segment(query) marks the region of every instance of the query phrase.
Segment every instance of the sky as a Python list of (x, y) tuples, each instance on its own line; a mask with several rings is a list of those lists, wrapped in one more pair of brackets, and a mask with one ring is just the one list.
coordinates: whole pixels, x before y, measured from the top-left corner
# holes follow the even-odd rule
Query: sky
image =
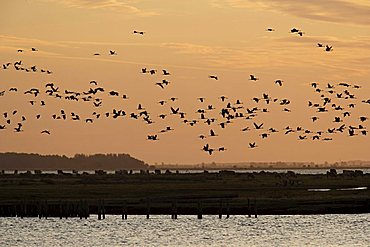
[[(59, 154), (71, 156), (77, 153), (127, 153), (150, 164), (163, 163), (179, 164), (288, 161), (313, 162), (331, 162), (353, 160), (370, 160), (369, 120), (360, 121), (360, 117), (369, 117), (370, 104), (362, 102), (370, 99), (370, 2), (365, 0), (314, 0), (308, 1), (286, 0), (195, 0), (184, 1), (164, 0), (152, 1), (140, 0), (5, 0), (0, 2), (0, 65), (11, 63), (6, 69), (0, 68), (0, 103), (0, 127), (0, 152), (28, 152), (44, 154)], [(83, 93), (100, 86), (106, 91), (93, 96), (93, 101), (82, 101)], [(237, 110), (228, 109), (233, 117), (223, 128), (219, 125), (227, 120), (219, 113), (229, 104)], [(317, 112), (317, 107), (308, 106), (309, 101), (322, 107), (324, 97), (331, 100), (326, 106), (327, 112)], [(78, 101), (65, 99), (65, 90), (81, 93)], [(58, 92), (50, 96), (45, 92), (47, 83), (53, 83)], [(135, 119), (130, 117), (131, 113), (138, 114), (147, 110), (151, 124), (144, 121), (145, 114)], [(127, 115), (112, 119), (112, 109), (124, 111)], [(40, 89), (40, 95), (23, 94), (32, 88)], [(187, 114), (183, 118), (178, 114), (171, 114), (171, 107)], [(264, 93), (277, 101), (268, 103), (262, 99)], [(66, 113), (66, 120), (52, 118), (54, 114), (61, 117), (61, 109)], [(155, 69), (156, 74), (142, 73), (142, 68)], [(245, 110), (255, 108), (259, 109), (251, 117)], [(355, 99), (344, 99), (346, 88)], [(163, 79), (171, 82), (162, 89), (159, 85)], [(96, 108), (93, 103), (95, 99), (102, 101), (102, 105)], [(214, 152), (210, 155), (203, 147), (207, 144)], [(20, 60), (22, 69), (17, 70), (13, 64)], [(205, 110), (205, 119), (201, 119), (198, 110)], [(303, 36), (290, 32), (294, 28), (300, 30)], [(72, 120), (72, 112), (80, 117), (79, 121)], [(263, 124), (263, 130), (255, 129), (254, 124)], [(22, 123), (21, 132), (15, 132), (18, 123)], [(148, 140), (148, 135), (157, 135), (157, 140)], [(318, 132), (322, 132), (318, 140), (311, 140)], [(355, 127), (353, 136), (349, 136), (350, 126)], [(319, 92), (310, 85), (317, 81)], [(284, 81), (282, 87), (274, 82), (279, 79)], [(118, 92), (119, 96), (109, 96), (110, 91)], [(285, 99), (290, 100), (288, 105), (279, 104)], [(257, 76), (257, 81), (250, 80), (250, 74)], [(341, 82), (349, 83), (350, 87), (339, 86)], [(345, 123), (343, 134), (337, 129)], [(228, 97), (223, 103), (219, 97), (223, 95)], [(288, 126), (294, 131), (285, 135)], [(325, 51), (326, 45), (333, 47), (331, 51)], [(208, 119), (215, 120), (209, 125), (204, 122)], [(193, 120), (199, 121), (193, 126), (188, 123)], [(163, 106), (159, 104), (160, 99), (167, 101)], [(243, 117), (235, 117), (235, 113), (243, 113)], [(205, 97), (204, 103), (199, 101), (198, 97)], [(163, 75), (163, 68), (171, 75)], [(211, 129), (218, 136), (210, 136)], [(143, 36), (133, 31), (144, 31)], [(251, 148), (251, 143), (256, 143), (257, 148)], [(218, 80), (212, 79), (210, 75), (218, 76)], [(320, 118), (313, 123), (312, 116)], [(94, 123), (84, 121), (91, 117)], [(262, 138), (263, 133), (268, 134), (268, 138)], [(260, 98), (258, 104), (252, 98)], [(40, 72), (46, 69), (53, 73)], [(137, 109), (140, 103), (144, 110)], [(115, 51), (116, 55), (110, 55), (110, 51)], [(347, 110), (351, 116), (343, 115)], [(93, 79), (98, 85), (90, 84)], [(207, 110), (209, 105), (216, 109)], [(29, 70), (36, 65), (36, 71)], [(162, 132), (168, 126), (170, 131)], [(178, 98), (173, 103), (171, 97)], [(335, 110), (339, 105), (343, 110)], [(222, 146), (226, 151), (218, 151)], [(273, 133), (271, 127), (279, 132)], [(121, 98), (125, 94), (129, 99)], [(238, 99), (242, 104), (235, 104)], [(334, 128), (334, 133), (327, 132)], [(42, 132), (48, 130), (50, 135)]]

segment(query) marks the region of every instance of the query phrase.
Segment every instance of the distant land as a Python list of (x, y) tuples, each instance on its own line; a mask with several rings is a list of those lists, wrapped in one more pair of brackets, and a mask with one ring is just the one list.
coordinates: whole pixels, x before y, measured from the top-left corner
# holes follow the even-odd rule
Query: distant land
[(249, 162), (227, 163), (211, 163), (189, 164), (167, 164), (163, 163), (159, 164), (153, 164), (158, 169), (168, 169), (172, 170), (177, 169), (187, 170), (185, 169), (206, 170), (235, 169), (258, 170), (262, 169), (266, 170), (277, 169), (328, 169), (332, 168), (343, 169), (365, 169), (370, 168), (370, 161), (364, 161), (356, 160), (354, 161), (343, 161), (330, 163), (326, 162), (322, 163), (306, 162), (284, 162), (280, 161), (274, 162)]
[(186, 164), (173, 164), (157, 163), (150, 165), (127, 154), (95, 154), (91, 155), (77, 154), (72, 157), (68, 157), (64, 155), (44, 155), (32, 153), (23, 153), (8, 152), (4, 153), (0, 153), (0, 170), (77, 170), (81, 171), (96, 170), (151, 170), (156, 169), (167, 170), (219, 170), (224, 169), (237, 170), (241, 169), (252, 170), (291, 169), (328, 169), (332, 168), (343, 169), (363, 169), (370, 168), (370, 161), (343, 161), (331, 163), (326, 162), (322, 163), (306, 162), (284, 162), (280, 161), (274, 162), (249, 162), (227, 163), (214, 163)]
[(0, 153), (0, 169), (3, 170), (76, 170), (125, 170), (134, 170), (149, 169), (149, 165), (138, 159), (134, 158), (127, 154), (97, 154), (91, 155), (77, 154), (73, 157), (69, 157), (62, 155), (44, 155), (29, 153), (15, 153), (9, 152), (7, 153)]

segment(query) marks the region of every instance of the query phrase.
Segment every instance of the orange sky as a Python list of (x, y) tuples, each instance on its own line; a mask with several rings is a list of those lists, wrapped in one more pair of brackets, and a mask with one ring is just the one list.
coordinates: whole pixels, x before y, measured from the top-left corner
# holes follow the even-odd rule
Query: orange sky
[[(355, 136), (348, 136), (348, 126), (370, 128), (368, 121), (360, 122), (359, 116), (369, 116), (370, 105), (360, 101), (370, 99), (370, 5), (368, 1), (338, 0), (323, 1), (267, 0), (191, 0), (187, 1), (101, 0), (10, 0), (0, 2), (0, 64), (12, 63), (8, 69), (0, 69), (0, 92), (5, 91), (0, 98), (0, 122), (6, 129), (0, 131), (0, 151), (33, 152), (72, 155), (76, 153), (128, 153), (151, 164), (158, 162), (176, 163), (272, 161), (311, 161), (316, 162), (354, 160), (370, 160), (369, 138), (355, 129)], [(70, 101), (45, 94), (45, 85), (52, 81), (59, 89), (59, 94), (65, 97), (64, 90), (83, 92), (97, 86), (89, 84), (92, 79), (106, 90), (97, 97), (103, 100), (102, 107), (94, 107), (92, 102)], [(149, 113), (152, 124), (126, 116), (118, 119), (106, 118), (105, 113), (119, 108), (128, 114), (141, 112), (137, 108), (140, 103)], [(233, 119), (223, 130), (219, 124), (226, 121), (219, 113), (229, 101), (234, 107), (238, 98), (244, 106), (237, 111), (245, 117)], [(308, 101), (323, 104), (322, 97), (309, 85), (317, 81), (324, 94), (332, 100), (326, 113), (316, 113), (316, 108), (308, 107)], [(341, 82), (352, 84), (348, 90), (357, 97), (351, 100), (337, 99), (336, 94), (348, 89), (337, 85)], [(217, 109), (207, 111), (205, 117), (217, 120), (209, 126), (199, 119), (198, 109), (206, 109), (209, 104)], [(263, 93), (278, 99), (276, 103), (254, 102), (253, 97), (261, 98)], [(211, 155), (201, 150), (206, 143), (212, 148), (226, 147), (226, 152), (215, 152)], [(33, 73), (15, 69), (14, 62), (21, 60), (24, 69), (36, 65), (37, 71)], [(314, 133), (295, 132), (285, 135), (287, 125), (295, 130), (299, 126)], [(170, 114), (170, 106), (186, 113), (185, 119)], [(61, 109), (67, 113), (67, 120), (54, 120), (51, 115), (60, 113)], [(336, 128), (345, 123), (345, 132), (326, 133), (328, 128)], [(257, 115), (248, 120), (246, 110), (258, 106)], [(42, 93), (36, 97), (23, 93), (32, 88), (38, 88)], [(141, 74), (143, 67), (158, 70), (155, 75)], [(165, 79), (171, 82), (163, 89), (154, 84)], [(201, 121), (192, 127), (183, 122), (184, 119)], [(333, 51), (327, 52), (316, 43), (333, 46)], [(303, 31), (303, 37), (289, 31), (294, 27)], [(319, 140), (311, 140), (317, 131), (324, 131)], [(71, 121), (71, 111), (79, 115), (80, 121)], [(264, 123), (263, 130), (254, 130), (254, 123)], [(327, 82), (335, 86), (333, 94), (328, 93)], [(147, 140), (147, 135), (158, 135), (159, 141)], [(13, 129), (21, 122), (23, 132), (17, 133)], [(168, 126), (175, 130), (166, 133), (157, 133)], [(286, 106), (278, 104), (285, 98), (292, 102)], [(119, 97), (108, 96), (111, 90), (119, 92)], [(273, 82), (277, 79), (284, 80), (281, 88)], [(257, 75), (258, 81), (249, 80), (249, 74)], [(331, 104), (340, 105), (344, 110), (334, 110)], [(168, 70), (172, 75), (162, 76), (162, 69)], [(51, 70), (52, 74), (41, 73), (41, 68)], [(145, 31), (144, 35), (133, 34), (134, 30)], [(229, 97), (224, 103), (218, 98), (222, 95)], [(93, 123), (84, 123), (86, 118), (95, 118)], [(251, 142), (257, 142), (257, 148), (248, 148)], [(93, 112), (101, 113), (102, 117), (96, 120)], [(318, 116), (319, 120), (312, 124), (311, 116)], [(208, 75), (218, 75), (218, 80), (209, 79)], [(219, 136), (208, 137), (211, 129)], [(265, 139), (261, 139), (262, 132), (271, 134)], [(163, 107), (157, 103), (161, 100), (168, 101)], [(109, 50), (117, 51), (117, 55), (109, 56)], [(279, 133), (269, 133), (269, 128), (277, 129)], [(49, 130), (51, 135), (41, 134), (41, 130)], [(343, 117), (344, 111), (350, 111), (350, 117)], [(205, 103), (199, 102), (198, 97), (206, 97)], [(166, 119), (159, 119), (159, 114), (167, 114)], [(341, 118), (339, 123), (332, 122), (336, 116)], [(168, 100), (172, 97), (179, 98), (174, 103)], [(273, 28), (275, 32), (267, 32), (265, 28)], [(127, 101), (121, 98), (124, 93), (128, 96)], [(300, 135), (306, 136), (305, 140), (298, 140)], [(15, 86), (18, 92), (8, 91)], [(30, 99), (36, 101), (34, 107), (30, 103)], [(247, 126), (251, 131), (240, 131)], [(203, 141), (198, 135), (207, 135)], [(355, 108), (347, 107), (351, 103), (355, 104)], [(45, 106), (40, 106), (41, 100), (45, 101)], [(36, 52), (31, 51), (32, 47), (38, 48)], [(265, 107), (269, 112), (260, 112)], [(286, 107), (292, 112), (283, 112)], [(333, 141), (322, 141), (330, 137)], [(4, 111), (11, 117), (5, 118)], [(360, 84), (360, 89), (352, 88)], [(17, 114), (11, 114), (17, 108)]]

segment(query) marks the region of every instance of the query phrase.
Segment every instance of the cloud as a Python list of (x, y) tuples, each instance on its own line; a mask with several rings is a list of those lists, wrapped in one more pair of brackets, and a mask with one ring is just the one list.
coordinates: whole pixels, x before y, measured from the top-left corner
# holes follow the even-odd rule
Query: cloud
[(339, 23), (347, 23), (361, 25), (370, 25), (370, 4), (368, 1), (360, 0), (357, 1), (353, 0), (310, 0), (306, 1), (290, 0), (212, 0), (211, 5), (215, 7), (225, 7), (225, 6), (237, 8), (254, 8), (274, 11), (284, 13), (295, 16), (315, 20)]
[(341, 49), (343, 48), (352, 50), (359, 50), (362, 52), (365, 50), (370, 53), (370, 37), (366, 36), (360, 36), (354, 37), (347, 39), (341, 39), (336, 37), (330, 36), (307, 36), (303, 37), (295, 36), (287, 36), (282, 38), (276, 38), (275, 41), (283, 43), (292, 43), (303, 44), (311, 47), (315, 46), (319, 43), (331, 45)]
[(30, 46), (27, 48), (33, 47), (39, 45), (45, 46), (64, 47), (69, 47), (68, 45), (61, 43), (63, 42), (53, 41), (43, 40), (39, 39), (23, 37), (19, 37), (10, 35), (1, 35), (0, 33), (0, 43), (5, 44), (9, 44), (13, 46), (18, 45), (18, 46), (23, 46), (17, 48), (22, 48), (24, 46)]
[(139, 1), (135, 0), (44, 0), (42, 1), (53, 2), (65, 5), (65, 6), (73, 8), (98, 9), (112, 10), (114, 11), (143, 16), (149, 16), (158, 15), (158, 13), (154, 11), (144, 10), (133, 5)]
[[(133, 61), (126, 60), (129, 56), (114, 58), (101, 57), (97, 58), (91, 55), (90, 47), (99, 45), (110, 46), (136, 46), (139, 50), (141, 45), (159, 49), (164, 57), (168, 58), (171, 66), (194, 68), (215, 68), (219, 70), (238, 71), (253, 71), (262, 69), (266, 71), (271, 69), (275, 71), (299, 68), (308, 70), (315, 69), (324, 70), (334, 75), (342, 76), (348, 74), (369, 75), (370, 67), (368, 60), (370, 56), (370, 38), (365, 36), (355, 37), (348, 39), (342, 39), (330, 36), (308, 36), (298, 37), (294, 35), (283, 37), (261, 37), (258, 47), (245, 41), (236, 46), (216, 46), (201, 44), (180, 42), (150, 43), (142, 44), (134, 43), (79, 41), (54, 41), (4, 35), (0, 35), (0, 51), (14, 53), (19, 48), (25, 49), (25, 55), (33, 53), (27, 52), (32, 47), (39, 48), (38, 56), (52, 57), (60, 59), (79, 59), (104, 62), (138, 64), (147, 64), (149, 61), (138, 61), (132, 55)], [(318, 42), (334, 46), (333, 52), (328, 53), (316, 46)], [(162, 62), (151, 59), (150, 64), (159, 64)], [(134, 49), (129, 49), (134, 53)]]
[[(313, 69), (323, 70), (332, 75), (341, 77), (351, 74), (369, 75), (369, 63), (361, 63), (361, 61), (367, 61), (370, 55), (369, 51), (369, 37), (355, 37), (349, 40), (343, 40), (333, 37), (288, 37), (286, 38), (266, 39), (261, 41), (258, 47), (246, 43), (241, 45), (237, 48), (232, 48), (220, 46), (211, 46), (187, 43), (163, 43), (162, 47), (168, 48), (174, 51), (178, 55), (189, 55), (189, 57), (195, 57), (195, 63), (205, 66), (219, 69), (228, 70), (246, 71), (264, 69), (273, 69), (294, 70), (295, 68), (306, 69), (310, 71)], [(317, 42), (333, 45), (335, 51), (328, 53), (321, 48), (316, 47)]]

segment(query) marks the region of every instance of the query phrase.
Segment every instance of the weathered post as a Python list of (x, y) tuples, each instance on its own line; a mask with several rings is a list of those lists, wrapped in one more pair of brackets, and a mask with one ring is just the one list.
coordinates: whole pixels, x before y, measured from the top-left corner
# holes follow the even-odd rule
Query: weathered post
[(44, 216), (46, 220), (48, 217), (48, 202), (46, 199), (44, 202), (45, 209), (44, 210)]
[(105, 201), (103, 198), (102, 205), (102, 214), (104, 220), (105, 218), (106, 211), (105, 208)]
[(59, 215), (61, 220), (63, 216), (63, 211), (62, 202), (63, 201), (59, 200)]
[(85, 200), (84, 203), (84, 207), (85, 213), (84, 211), (85, 215), (84, 216), (86, 220), (90, 215), (89, 214), (89, 205), (87, 200)]
[(80, 219), (82, 219), (84, 214), (84, 209), (83, 202), (81, 199), (78, 206), (78, 215)]
[(227, 216), (226, 214), (226, 218), (227, 220), (230, 216), (230, 211), (229, 202), (227, 202), (226, 208), (226, 212)]
[(27, 202), (25, 201), (23, 201), (23, 212), (22, 213), (24, 217), (27, 217), (27, 212), (28, 214), (27, 209)]
[(64, 208), (65, 219), (68, 219), (70, 211), (69, 210), (69, 205), (67, 201), (63, 204)]
[(147, 200), (147, 206), (146, 204), (147, 208), (147, 213), (146, 218), (149, 219), (150, 211), (150, 203), (148, 198)]
[(23, 199), (20, 203), (20, 207), (19, 205), (20, 211), (19, 209), (20, 212), (20, 216), (22, 220), (24, 216), (24, 204)]
[(198, 212), (197, 217), (198, 219), (202, 219), (202, 205), (201, 201), (198, 201)]
[(101, 200), (98, 200), (97, 210), (98, 216), (98, 220), (101, 220), (102, 219), (101, 214), (102, 209), (101, 208)]
[(173, 219), (177, 219), (177, 205), (176, 201), (173, 201), (172, 204), (172, 208), (171, 212), (172, 210), (171, 218)]
[(255, 215), (255, 218), (257, 218), (257, 202), (255, 197), (254, 209), (255, 213), (254, 211)]
[(248, 197), (248, 217), (251, 217), (251, 209), (250, 200)]
[(42, 202), (40, 201), (37, 202), (38, 210), (38, 216), (40, 220), (42, 217)]
[(122, 219), (127, 220), (127, 204), (125, 200), (122, 207)]
[(218, 211), (219, 215), (219, 219), (222, 219), (223, 204), (222, 200), (220, 200), (219, 205), (219, 210)]
[(13, 215), (11, 216), (17, 217), (17, 206), (15, 203), (13, 206)]

